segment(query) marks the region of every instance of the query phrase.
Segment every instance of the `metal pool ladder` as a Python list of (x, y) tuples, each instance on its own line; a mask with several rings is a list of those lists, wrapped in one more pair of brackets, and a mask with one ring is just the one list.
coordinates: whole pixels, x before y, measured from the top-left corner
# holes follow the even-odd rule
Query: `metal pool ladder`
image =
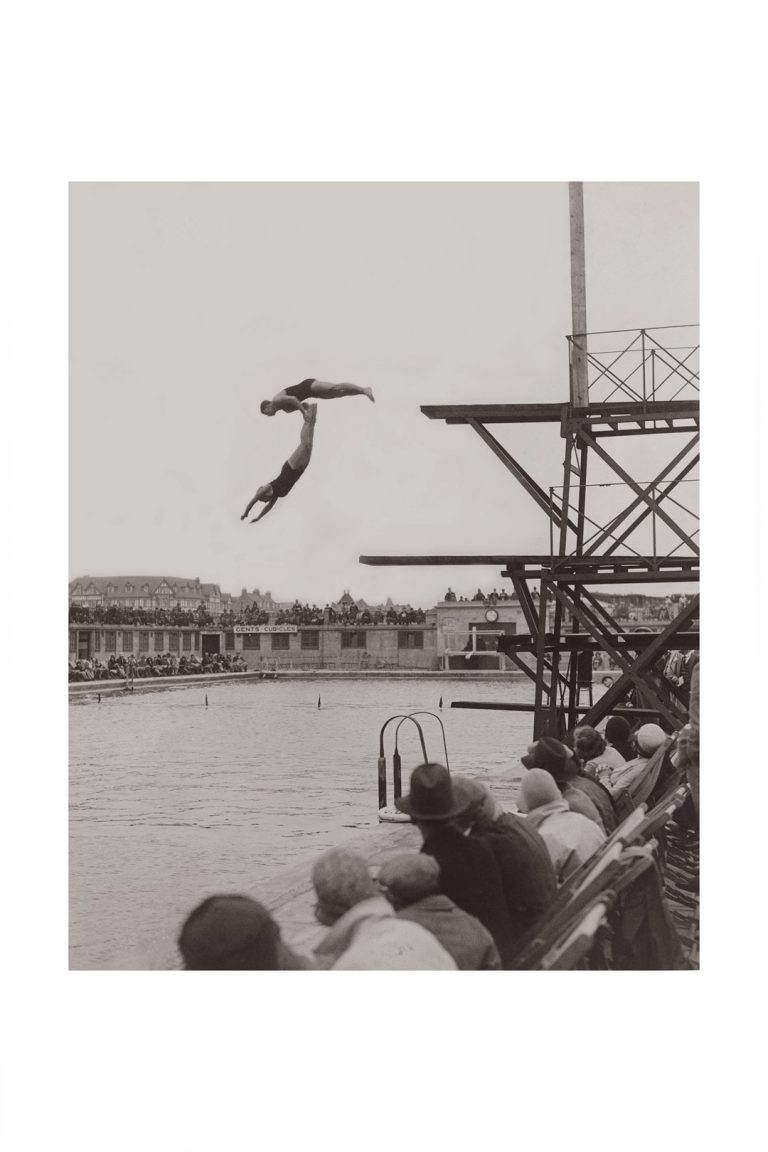
[(394, 720), (399, 721), (395, 730), (395, 740), (392, 760), (393, 780), (393, 800), (399, 799), (402, 794), (402, 761), (398, 745), (399, 730), (405, 720), (410, 720), (417, 729), (424, 763), (429, 762), (422, 726), (414, 717), (426, 715), (434, 717), (439, 723), (442, 733), (445, 767), (450, 769), (444, 725), (440, 717), (434, 711), (418, 710), (409, 714), (397, 714), (392, 716), (385, 722), (380, 731), (379, 754), (377, 768), (378, 792), (378, 818), (380, 822), (410, 822), (410, 817), (387, 803), (387, 764), (384, 738), (387, 727)]

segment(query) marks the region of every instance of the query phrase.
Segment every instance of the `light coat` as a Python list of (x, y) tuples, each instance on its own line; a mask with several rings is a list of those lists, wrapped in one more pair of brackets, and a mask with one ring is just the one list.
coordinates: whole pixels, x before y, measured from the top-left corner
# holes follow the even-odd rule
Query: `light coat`
[(397, 918), (389, 902), (382, 896), (375, 896), (360, 902), (347, 911), (331, 928), (314, 951), (319, 968), (347, 970), (456, 970), (456, 963), (432, 934), (419, 924)]
[(556, 800), (535, 808), (529, 813), (528, 818), (543, 838), (549, 850), (560, 885), (584, 862), (589, 859), (605, 840), (605, 835), (595, 822), (570, 809), (565, 800)]

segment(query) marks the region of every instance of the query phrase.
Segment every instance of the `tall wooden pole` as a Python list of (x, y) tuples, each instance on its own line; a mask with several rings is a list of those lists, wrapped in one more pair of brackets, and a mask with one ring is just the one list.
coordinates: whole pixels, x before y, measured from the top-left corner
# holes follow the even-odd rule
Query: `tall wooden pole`
[(570, 181), (569, 188), (571, 280), (572, 316), (572, 333), (574, 337), (572, 345), (572, 402), (575, 407), (586, 408), (588, 403), (586, 340), (587, 325), (586, 304), (583, 183)]

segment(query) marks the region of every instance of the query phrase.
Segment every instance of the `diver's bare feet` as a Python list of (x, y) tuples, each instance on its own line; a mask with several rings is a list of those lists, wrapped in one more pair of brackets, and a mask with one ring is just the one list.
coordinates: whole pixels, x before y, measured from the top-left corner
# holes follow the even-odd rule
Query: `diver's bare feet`
[(369, 399), (370, 401), (375, 403), (375, 400), (372, 389), (369, 387), (363, 390), (365, 394)]

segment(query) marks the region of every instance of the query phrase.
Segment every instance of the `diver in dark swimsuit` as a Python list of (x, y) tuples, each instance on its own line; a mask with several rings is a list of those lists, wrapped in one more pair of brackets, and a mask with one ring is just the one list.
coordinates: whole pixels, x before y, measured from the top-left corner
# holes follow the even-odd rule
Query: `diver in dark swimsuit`
[(268, 484), (260, 486), (253, 498), (249, 502), (240, 520), (246, 520), (254, 504), (262, 500), (268, 506), (256, 517), (252, 519), (251, 523), (257, 522), (273, 508), (278, 498), (287, 496), (308, 466), (311, 456), (317, 409), (317, 405), (307, 405), (302, 409), (303, 421), (299, 447), (295, 450), (284, 464), (278, 476)]
[(260, 412), (271, 417), (279, 411), (306, 411), (308, 399), (329, 399), (357, 395), (366, 395), (371, 402), (375, 402), (372, 389), (346, 383), (334, 384), (311, 378), (307, 378), (299, 384), (288, 387), (279, 392), (272, 400), (261, 401)]

